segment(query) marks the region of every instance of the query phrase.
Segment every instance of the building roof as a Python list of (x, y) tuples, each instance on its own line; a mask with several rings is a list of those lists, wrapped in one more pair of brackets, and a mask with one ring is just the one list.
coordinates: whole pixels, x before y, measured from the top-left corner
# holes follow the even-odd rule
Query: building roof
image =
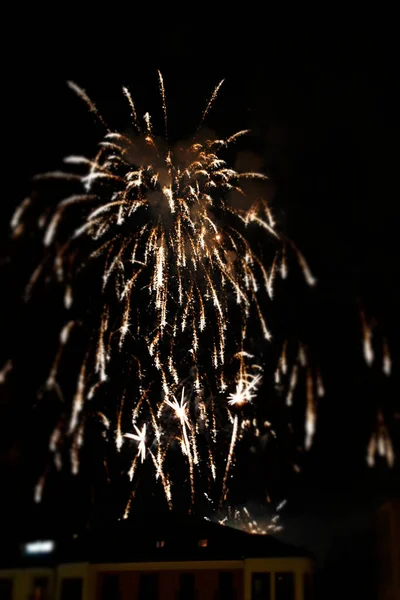
[(240, 560), (245, 558), (292, 557), (303, 557), (308, 555), (304, 550), (287, 544), (269, 535), (254, 535), (202, 519), (191, 517), (176, 517), (171, 515), (166, 518), (156, 518), (150, 521), (122, 521), (111, 527), (106, 526), (89, 529), (79, 535), (61, 537), (55, 540), (55, 547), (53, 552), (41, 555), (26, 555), (24, 543), (10, 545), (0, 551), (0, 567), (48, 565), (75, 562), (106, 563), (214, 560)]

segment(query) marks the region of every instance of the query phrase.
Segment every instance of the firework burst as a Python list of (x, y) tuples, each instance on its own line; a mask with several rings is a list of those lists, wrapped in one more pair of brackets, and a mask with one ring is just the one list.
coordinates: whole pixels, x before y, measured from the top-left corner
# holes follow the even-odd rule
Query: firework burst
[[(50, 439), (50, 449), (59, 464), (68, 447), (73, 473), (79, 472), (79, 456), (88, 419), (96, 418), (108, 438), (112, 436), (119, 453), (129, 446), (136, 449), (128, 474), (132, 481), (139, 461), (154, 467), (156, 480), (161, 481), (167, 502), (171, 505), (171, 486), (167, 457), (178, 446), (188, 466), (192, 504), (195, 496), (196, 478), (201, 471), (208, 471), (205, 480), (216, 488), (224, 501), (236, 444), (241, 435), (242, 410), (253, 402), (262, 379), (262, 369), (247, 350), (251, 343), (247, 331), (250, 322), (257, 322), (265, 340), (272, 338), (262, 309), (273, 296), (275, 275), (287, 276), (286, 247), (293, 248), (308, 284), (316, 283), (302, 254), (278, 232), (272, 212), (262, 195), (247, 194), (250, 181), (266, 182), (264, 173), (235, 171), (222, 158), (224, 150), (249, 132), (242, 130), (225, 139), (205, 139), (197, 133), (190, 142), (168, 146), (166, 96), (163, 78), (159, 75), (166, 138), (160, 141), (154, 133), (149, 112), (140, 121), (129, 89), (122, 88), (132, 114), (133, 134), (112, 131), (86, 93), (71, 81), (68, 86), (87, 104), (105, 130), (94, 159), (76, 155), (64, 159), (71, 171), (55, 171), (36, 176), (36, 180), (64, 180), (74, 191), (37, 219), (43, 231), (44, 260), (35, 270), (24, 293), (28, 300), (39, 280), (50, 277), (63, 287), (64, 307), (72, 315), (60, 332), (60, 345), (49, 373), (46, 389), (65, 399), (61, 383), (60, 367), (76, 330), (86, 323), (89, 327), (82, 333), (83, 351), (72, 402), (63, 404), (62, 415)], [(106, 411), (103, 398), (111, 380), (120, 382), (128, 369), (128, 383)], [(14, 237), (23, 234), (25, 213), (33, 204), (26, 198), (10, 221)], [(269, 268), (255, 241), (267, 237), (276, 247)], [(100, 282), (92, 305), (83, 281), (96, 281)], [(216, 87), (202, 115), (199, 128), (203, 124), (222, 83)], [(221, 447), (229, 452), (223, 469), (217, 468)], [(315, 423), (312, 398), (308, 407), (308, 423)], [(306, 432), (310, 441), (313, 431), (310, 424)], [(287, 367), (282, 357), (280, 367), (283, 373)]]

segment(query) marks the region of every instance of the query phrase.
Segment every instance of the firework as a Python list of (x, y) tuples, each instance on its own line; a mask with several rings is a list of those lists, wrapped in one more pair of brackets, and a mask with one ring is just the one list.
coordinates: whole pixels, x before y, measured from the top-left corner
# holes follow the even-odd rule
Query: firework
[(11, 371), (13, 367), (12, 361), (10, 360), (8, 360), (4, 365), (0, 371), (0, 384), (3, 384), (6, 380), (8, 375)]
[(389, 467), (393, 467), (395, 459), (395, 456), (393, 448), (392, 440), (387, 427), (381, 410), (377, 410), (376, 429), (371, 435), (368, 445), (366, 459), (368, 466), (372, 467), (375, 466), (376, 454), (382, 458), (385, 458)]
[(252, 399), (256, 397), (255, 391), (261, 380), (261, 375), (255, 375), (251, 376), (246, 376), (251, 378), (249, 383), (245, 378), (239, 380), (236, 386), (236, 392), (229, 394), (229, 399), (228, 404), (238, 406), (242, 405), (246, 402), (251, 402)]
[(125, 433), (125, 437), (133, 439), (138, 442), (138, 451), (141, 458), (141, 462), (145, 461), (146, 453), (146, 424), (144, 424), (141, 431), (135, 424), (136, 434)]
[(215, 522), (220, 525), (227, 526), (255, 535), (273, 535), (282, 531), (283, 527), (280, 521), (280, 512), (287, 502), (284, 499), (276, 508), (275, 513), (269, 517), (263, 516), (262, 522), (251, 514), (247, 507), (237, 507), (233, 508), (229, 505), (224, 514), (220, 512), (215, 516), (211, 517), (205, 517), (206, 520)]
[[(84, 90), (70, 81), (68, 85), (86, 103), (105, 131), (94, 159), (74, 154), (64, 160), (70, 171), (47, 172), (35, 178), (43, 184), (50, 179), (63, 181), (75, 189), (55, 206), (37, 217), (43, 233), (44, 257), (26, 286), (25, 297), (28, 301), (38, 281), (51, 279), (63, 288), (64, 308), (74, 314), (61, 329), (59, 347), (47, 378), (46, 390), (55, 391), (65, 406), (69, 406), (61, 381), (61, 364), (74, 339), (70, 332), (81, 330), (83, 351), (69, 413), (65, 409), (50, 438), (50, 449), (57, 463), (67, 448), (73, 473), (79, 472), (79, 457), (88, 420), (95, 418), (108, 440), (113, 435), (117, 451), (123, 456), (132, 439), (137, 450), (127, 472), (133, 481), (139, 461), (154, 467), (156, 480), (161, 480), (168, 506), (172, 504), (168, 457), (178, 447), (189, 472), (192, 504), (195, 496), (196, 478), (201, 471), (207, 471), (206, 481), (218, 482), (218, 455), (222, 447), (229, 450), (219, 485), (220, 497), (225, 501), (236, 444), (242, 435), (243, 413), (254, 401), (262, 379), (262, 367), (254, 362), (247, 329), (256, 322), (265, 341), (272, 339), (263, 307), (273, 298), (276, 274), (287, 277), (287, 247), (292, 247), (309, 286), (316, 282), (301, 252), (279, 232), (270, 207), (260, 193), (256, 197), (248, 192), (251, 181), (263, 182), (269, 179), (263, 173), (234, 171), (224, 160), (223, 151), (249, 132), (244, 129), (225, 139), (204, 139), (200, 130), (223, 82), (216, 87), (202, 115), (196, 135), (189, 141), (169, 147), (165, 85), (159, 72), (165, 136), (161, 141), (154, 133), (149, 112), (141, 121), (128, 88), (122, 88), (131, 112), (134, 133), (112, 131)], [(15, 238), (20, 236), (26, 227), (24, 216), (28, 208), (32, 215), (31, 199), (25, 199), (12, 218), (11, 227)], [(122, 380), (121, 370), (130, 372), (111, 409), (104, 409), (104, 399), (111, 382)], [(258, 251), (265, 236), (273, 242), (274, 252), (270, 263)], [(312, 439), (311, 423), (315, 422), (314, 400), (307, 403), (307, 440)], [(292, 370), (287, 404), (297, 382), (297, 363)], [(94, 304), (84, 281), (97, 281)], [(288, 368), (284, 347), (278, 369), (284, 375)], [(299, 346), (300, 365), (306, 366), (306, 348)], [(256, 421), (249, 420), (255, 436), (261, 435)], [(125, 514), (129, 513), (131, 495)]]
[[(318, 400), (325, 396), (325, 388), (320, 367), (313, 366), (307, 346), (300, 341), (297, 342), (297, 348), (292, 348), (293, 344), (289, 345), (287, 339), (283, 345), (277, 368), (275, 372), (275, 385), (276, 389), (279, 394), (285, 393), (285, 404), (291, 408), (294, 402), (295, 393), (301, 382), (305, 379), (305, 391), (306, 402), (304, 426), (304, 449), (308, 450), (311, 448), (316, 429)], [(292, 355), (294, 359), (292, 363), (287, 359)], [(305, 378), (301, 376), (305, 371)], [(297, 471), (297, 465), (293, 466)]]
[(306, 385), (307, 391), (306, 395), (307, 401), (306, 411), (305, 430), (306, 434), (305, 441), (305, 447), (307, 451), (310, 448), (312, 444), (314, 433), (315, 435), (316, 413), (315, 407), (314, 388), (314, 383), (311, 371), (310, 369), (307, 370)]
[(383, 358), (382, 369), (385, 374), (388, 378), (391, 374), (392, 364), (391, 357), (387, 340), (385, 338), (383, 341)]
[(367, 322), (365, 315), (363, 311), (361, 311), (361, 320), (363, 340), (363, 353), (365, 361), (369, 367), (371, 366), (374, 360), (374, 353), (372, 345), (372, 328)]

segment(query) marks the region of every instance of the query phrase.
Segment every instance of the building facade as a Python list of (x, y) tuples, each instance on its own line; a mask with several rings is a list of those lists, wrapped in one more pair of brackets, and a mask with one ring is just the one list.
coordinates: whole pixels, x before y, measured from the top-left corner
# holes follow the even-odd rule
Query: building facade
[[(303, 553), (268, 536), (254, 536), (224, 527), (213, 527), (201, 531), (201, 537), (186, 534), (182, 540), (177, 530), (172, 538), (165, 534), (157, 538), (130, 530), (130, 535), (98, 538), (88, 543), (87, 539), (75, 539), (75, 561), (64, 545), (54, 543), (54, 551), (34, 556), (24, 556), (20, 564), (0, 569), (0, 600), (311, 600), (313, 561)], [(86, 553), (86, 560), (81, 560)]]

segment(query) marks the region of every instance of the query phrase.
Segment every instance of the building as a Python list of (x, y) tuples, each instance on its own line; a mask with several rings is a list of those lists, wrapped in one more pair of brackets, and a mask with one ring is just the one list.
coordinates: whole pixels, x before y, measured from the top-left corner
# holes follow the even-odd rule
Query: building
[(313, 562), (303, 551), (285, 544), (270, 536), (254, 535), (205, 521), (168, 519), (163, 522), (146, 526), (121, 521), (115, 529), (89, 530), (84, 535), (56, 540), (42, 540), (23, 544), (13, 550), (3, 551), (0, 566), (0, 600), (311, 600)]
[(392, 500), (384, 503), (378, 510), (377, 529), (378, 544), (377, 542), (379, 575), (378, 580), (379, 600), (398, 600), (400, 597), (400, 500)]

